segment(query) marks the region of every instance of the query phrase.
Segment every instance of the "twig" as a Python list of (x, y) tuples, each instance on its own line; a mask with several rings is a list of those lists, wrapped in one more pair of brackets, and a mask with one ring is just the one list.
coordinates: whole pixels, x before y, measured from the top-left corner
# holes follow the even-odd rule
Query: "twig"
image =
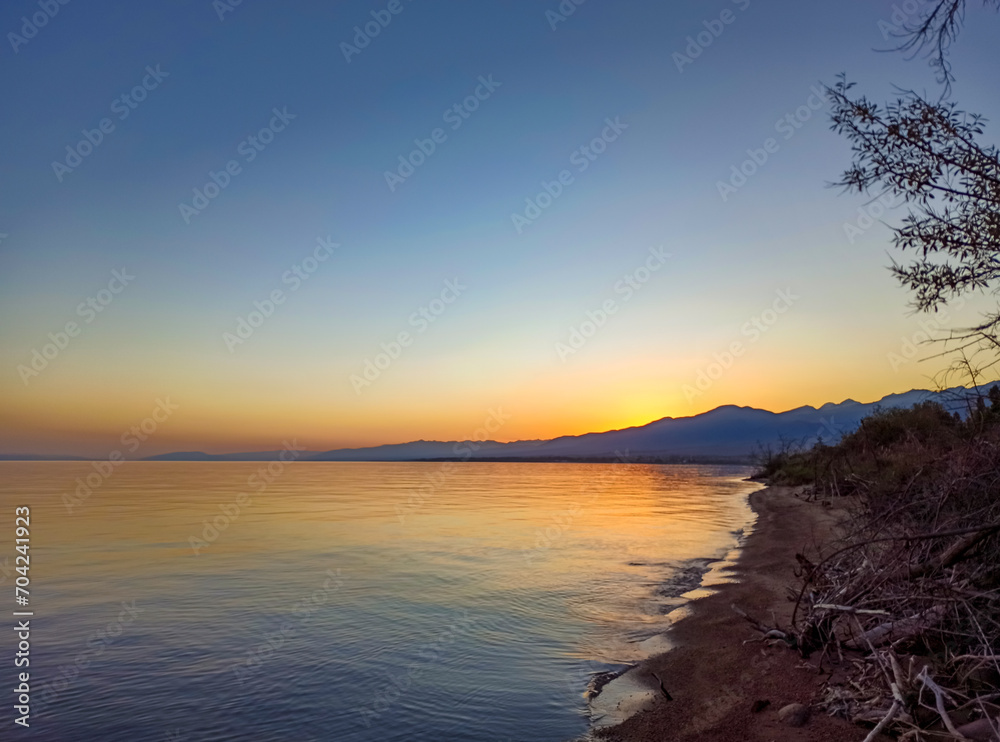
[(968, 739), (959, 733), (952, 722), (944, 706), (944, 699), (946, 692), (939, 685), (929, 678), (926, 665), (917, 677), (922, 682), (923, 686), (929, 690), (934, 694), (936, 708), (942, 720), (949, 732), (959, 740), (966, 740)]
[(874, 741), (882, 730), (893, 720), (901, 708), (901, 704), (896, 700), (894, 700), (887, 715), (876, 725), (862, 742), (874, 742)]
[(665, 695), (666, 700), (670, 701), (674, 700), (670, 694), (666, 689), (662, 681), (656, 673), (651, 671), (651, 675), (659, 682), (659, 687), (661, 691)]

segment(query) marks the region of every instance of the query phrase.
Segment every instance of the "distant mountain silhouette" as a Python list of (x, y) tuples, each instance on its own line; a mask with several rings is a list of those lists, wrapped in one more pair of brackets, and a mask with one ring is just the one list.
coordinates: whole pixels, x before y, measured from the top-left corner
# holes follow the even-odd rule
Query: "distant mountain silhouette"
[(85, 457), (62, 455), (15, 454), (0, 454), (0, 461), (65, 461), (69, 460), (76, 461), (85, 461), (90, 460)]
[[(951, 411), (966, 412), (972, 390), (956, 387), (940, 392), (913, 390), (899, 394), (891, 394), (873, 403), (860, 403), (850, 399), (837, 403), (827, 403), (818, 408), (806, 406), (780, 413), (749, 407), (725, 405), (701, 414), (682, 418), (663, 418), (639, 427), (544, 440), (518, 441), (509, 443), (465, 441), (418, 441), (369, 447), (304, 453), (297, 458), (301, 461), (406, 461), (452, 459), (465, 460), (614, 460), (624, 453), (629, 460), (671, 460), (717, 461), (745, 459), (759, 446), (777, 446), (782, 440), (810, 444), (820, 438), (829, 443), (836, 442), (840, 436), (857, 428), (861, 420), (878, 408), (908, 407), (923, 401), (937, 401)], [(248, 452), (227, 454), (208, 454), (197, 450), (163, 454), (142, 459), (148, 461), (275, 461), (283, 451)], [(24, 454), (0, 454), (0, 460), (89, 460), (85, 457)]]
[[(783, 439), (809, 444), (820, 438), (831, 443), (858, 427), (860, 420), (878, 408), (908, 407), (926, 400), (938, 401), (951, 410), (964, 411), (969, 390), (958, 387), (941, 392), (918, 390), (889, 395), (873, 403), (860, 403), (850, 399), (837, 404), (829, 403), (817, 408), (806, 406), (780, 413), (749, 407), (726, 405), (692, 417), (661, 419), (642, 426), (605, 432), (561, 437), (545, 441), (519, 441), (510, 443), (462, 441), (421, 441), (304, 454), (299, 461), (407, 461), (437, 459), (485, 460), (514, 459), (564, 460), (569, 459), (613, 459), (621, 452), (630, 458), (714, 458), (747, 457), (758, 445), (775, 446)], [(215, 455), (198, 452), (183, 452), (151, 457), (145, 460), (172, 461), (260, 461), (276, 459), (279, 452), (259, 452)]]
[(175, 452), (153, 456), (141, 459), (147, 461), (263, 461), (275, 461), (283, 451), (248, 452), (228, 454), (209, 454), (198, 451), (191, 452)]

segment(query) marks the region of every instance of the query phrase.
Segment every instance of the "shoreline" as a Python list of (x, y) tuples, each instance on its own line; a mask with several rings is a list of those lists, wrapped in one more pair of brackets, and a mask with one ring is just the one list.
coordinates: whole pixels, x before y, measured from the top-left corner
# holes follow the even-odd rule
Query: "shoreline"
[[(687, 603), (687, 614), (668, 629), (671, 651), (648, 658), (619, 677), (623, 691), (606, 700), (629, 705), (634, 713), (619, 725), (593, 729), (592, 738), (614, 742), (694, 742), (789, 742), (793, 740), (836, 742), (864, 737), (865, 731), (850, 723), (815, 711), (803, 727), (791, 727), (778, 719), (778, 710), (791, 703), (810, 705), (820, 689), (822, 677), (793, 650), (759, 641), (760, 634), (732, 609), (734, 605), (769, 624), (788, 625), (792, 604), (786, 597), (787, 588), (795, 584), (796, 553), (815, 554), (816, 548), (833, 538), (838, 512), (795, 496), (800, 488), (767, 486), (750, 494), (749, 503), (757, 518), (729, 572), (733, 581), (712, 587), (714, 593)], [(769, 702), (762, 710), (753, 711), (765, 701)]]

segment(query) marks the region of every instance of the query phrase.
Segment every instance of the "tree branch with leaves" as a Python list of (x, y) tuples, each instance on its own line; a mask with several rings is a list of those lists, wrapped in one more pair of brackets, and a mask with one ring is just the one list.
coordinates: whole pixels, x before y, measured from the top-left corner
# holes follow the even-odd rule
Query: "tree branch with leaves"
[[(912, 91), (901, 91), (897, 99), (883, 107), (853, 92), (854, 84), (841, 75), (835, 85), (826, 89), (832, 105), (832, 129), (851, 143), (853, 163), (834, 184), (852, 192), (890, 194), (910, 207), (908, 215), (893, 230), (893, 243), (906, 258), (893, 259), (892, 271), (899, 281), (914, 293), (916, 310), (933, 312), (958, 295), (984, 290), (996, 292), (1000, 286), (1000, 154), (996, 146), (980, 143), (984, 120), (980, 115), (960, 111), (953, 102), (931, 102)], [(986, 338), (995, 349), (1000, 314), (991, 313), (976, 327), (954, 334), (951, 339), (973, 341)]]

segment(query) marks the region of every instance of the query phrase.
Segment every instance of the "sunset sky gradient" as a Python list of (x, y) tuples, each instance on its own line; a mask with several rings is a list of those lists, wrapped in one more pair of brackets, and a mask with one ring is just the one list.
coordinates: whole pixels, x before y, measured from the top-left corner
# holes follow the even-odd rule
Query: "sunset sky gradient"
[[(850, 162), (848, 146), (830, 131), (826, 109), (809, 108), (813, 88), (846, 71), (871, 98), (885, 100), (896, 85), (936, 95), (940, 90), (926, 61), (890, 52), (878, 24), (893, 17), (892, 2), (799, 3), (752, 0), (677, 3), (589, 0), (551, 28), (556, 2), (399, 1), (400, 12), (348, 62), (341, 45), (390, 3), (245, 0), (221, 18), (210, 0), (68, 3), (15, 52), (10, 38), (40, 6), (19, 0), (0, 9), (3, 65), (0, 90), (9, 112), (0, 121), (5, 176), (0, 187), (0, 452), (102, 456), (167, 398), (177, 407), (135, 455), (178, 450), (273, 450), (292, 437), (311, 450), (469, 436), (496, 407), (511, 415), (498, 440), (533, 439), (619, 428), (733, 403), (778, 410), (928, 387), (941, 362), (892, 361), (922, 329), (888, 270), (889, 231), (879, 223), (849, 241), (844, 224), (856, 224), (866, 199), (826, 187)], [(985, 141), (999, 140), (997, 15), (973, 6), (953, 56), (959, 105), (989, 117)], [(717, 184), (773, 138), (765, 163), (724, 199)], [(113, 125), (75, 168), (52, 167), (104, 119)], [(72, 321), (80, 331), (35, 375), (22, 371)], [(368, 386), (353, 382), (402, 332), (410, 340)], [(743, 352), (697, 395), (684, 392), (736, 343)], [(264, 323), (234, 344), (239, 321), (277, 296), (284, 297)], [(678, 64), (692, 37), (718, 27), (724, 10), (733, 17), (690, 64)], [(421, 145), (434, 151), (391, 189), (385, 174)], [(511, 218), (546, 189), (559, 194), (526, 227)], [(197, 214), (185, 209), (214, 174), (227, 185)], [(573, 331), (615, 310), (574, 353), (565, 353)], [(969, 324), (985, 304), (971, 300), (942, 324)], [(113, 270), (135, 277), (112, 285)], [(315, 257), (327, 239), (340, 246)], [(783, 291), (783, 312), (769, 313)]]

